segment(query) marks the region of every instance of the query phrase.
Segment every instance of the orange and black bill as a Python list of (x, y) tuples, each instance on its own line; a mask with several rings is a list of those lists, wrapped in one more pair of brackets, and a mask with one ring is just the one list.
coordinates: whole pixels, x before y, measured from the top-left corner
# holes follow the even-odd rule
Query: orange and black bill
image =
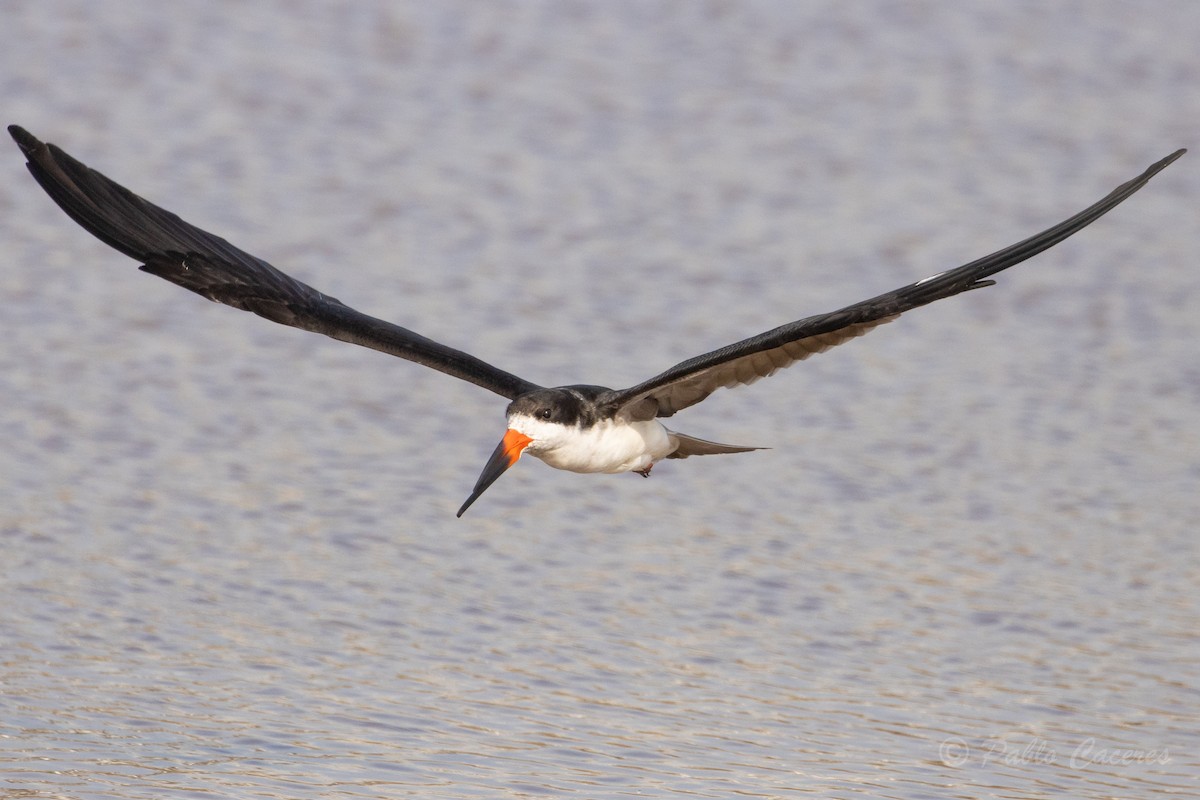
[(512, 429), (508, 429), (486, 464), (471, 494), (455, 515), (460, 518), (477, 498), (508, 469), (516, 463), (525, 447), (533, 440), (529, 437)]

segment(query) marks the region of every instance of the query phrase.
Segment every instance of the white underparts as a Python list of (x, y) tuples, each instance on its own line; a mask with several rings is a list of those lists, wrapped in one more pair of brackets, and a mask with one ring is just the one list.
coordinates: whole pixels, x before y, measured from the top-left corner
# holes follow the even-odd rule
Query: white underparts
[(679, 442), (665, 427), (655, 420), (630, 422), (622, 420), (603, 420), (590, 427), (568, 426), (549, 422), (522, 415), (515, 415), (508, 420), (508, 426), (532, 438), (525, 451), (555, 468), (582, 473), (617, 473), (645, 469), (675, 450)]

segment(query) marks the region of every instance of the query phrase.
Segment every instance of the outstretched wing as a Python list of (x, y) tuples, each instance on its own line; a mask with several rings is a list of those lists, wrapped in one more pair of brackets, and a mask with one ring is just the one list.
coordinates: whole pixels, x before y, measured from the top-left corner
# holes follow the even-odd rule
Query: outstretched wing
[(273, 321), (385, 352), (430, 367), (510, 398), (540, 387), (461, 351), (446, 346), (397, 325), (365, 315), (291, 277), (262, 260), (152, 204), (65, 153), (55, 145), (43, 143), (17, 125), (7, 128), (26, 156), (30, 172), (52, 199), (74, 220), (100, 240), (143, 264), (142, 269), (215, 301), (254, 313)]
[(796, 321), (680, 363), (640, 384), (602, 396), (597, 401), (605, 408), (639, 420), (667, 416), (701, 401), (718, 388), (749, 384), (794, 363), (863, 334), (913, 308), (994, 283), (986, 278), (1021, 262), (1057, 244), (1095, 221), (1141, 188), (1148, 180), (1186, 152), (1183, 148), (1152, 165), (1138, 177), (1124, 183), (1099, 202), (1043, 232), (977, 260), (836, 311)]

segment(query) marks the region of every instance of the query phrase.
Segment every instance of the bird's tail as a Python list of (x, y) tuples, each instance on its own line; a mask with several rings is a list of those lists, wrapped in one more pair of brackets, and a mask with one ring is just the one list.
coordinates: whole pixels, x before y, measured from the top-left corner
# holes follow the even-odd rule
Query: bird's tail
[(748, 446), (742, 446), (718, 443), (689, 436), (669, 430), (670, 437), (678, 442), (678, 447), (666, 457), (681, 459), (696, 455), (724, 454), (746, 452), (768, 448)]

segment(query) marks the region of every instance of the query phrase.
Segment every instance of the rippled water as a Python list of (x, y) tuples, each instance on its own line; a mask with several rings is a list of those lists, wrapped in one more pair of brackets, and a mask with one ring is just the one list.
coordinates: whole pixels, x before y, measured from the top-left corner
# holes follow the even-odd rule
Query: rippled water
[[(983, 291), (931, 307), (749, 389), (721, 393), (672, 420), (685, 433), (774, 449), (744, 456), (662, 463), (652, 478), (566, 475), (523, 461), (458, 521), (453, 516), (502, 430), (503, 401), (439, 374), (212, 305), (156, 279), (82, 233), (40, 193), (10, 146), (0, 193), (1, 392), (0, 527), (0, 797), (220, 797), (826, 796), (1193, 796), (1200, 781), (1197, 498), (1200, 456), (1194, 152), (1094, 227)], [(353, 305), (476, 353), (538, 382), (631, 384), (683, 358), (809, 313), (828, 310), (989, 252), (1072, 214), (1175, 148), (1197, 143), (1200, 13), (1192, 2), (1016, 4), (600, 3), (131, 3), (8, 2), (0, 58), (4, 114), (126, 184)]]

